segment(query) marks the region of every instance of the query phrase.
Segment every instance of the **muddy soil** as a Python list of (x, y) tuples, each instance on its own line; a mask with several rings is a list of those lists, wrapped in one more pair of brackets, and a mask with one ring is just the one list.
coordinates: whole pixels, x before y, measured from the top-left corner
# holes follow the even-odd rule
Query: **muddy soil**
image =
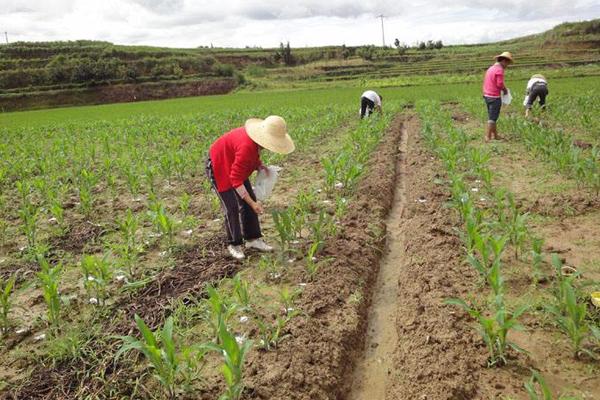
[(400, 272), (405, 266), (406, 259), (405, 255), (406, 241), (406, 233), (396, 229), (401, 224), (406, 204), (405, 179), (406, 170), (407, 132), (406, 125), (403, 125), (400, 147), (401, 155), (398, 161), (397, 171), (396, 188), (392, 209), (386, 223), (388, 228), (387, 235), (387, 251), (380, 264), (380, 268), (373, 294), (373, 300), (369, 310), (368, 326), (363, 355), (358, 361), (353, 378), (353, 384), (348, 399), (355, 400), (384, 399), (388, 376), (393, 366), (393, 356), (398, 340), (396, 325), (396, 311), (399, 297), (397, 284)]
[(507, 377), (489, 376), (485, 368), (487, 355), (481, 340), (471, 327), (469, 321), (462, 312), (443, 304), (444, 299), (455, 297), (465, 297), (473, 289), (472, 285), (477, 279), (472, 269), (465, 265), (460, 242), (454, 229), (457, 222), (450, 209), (444, 206), (449, 195), (445, 188), (433, 183), (443, 169), (424, 148), (420, 137), (418, 121), (412, 118), (408, 126), (407, 165), (405, 179), (406, 203), (404, 217), (398, 224), (387, 229), (403, 233), (407, 239), (405, 245), (405, 260), (396, 260), (399, 269), (398, 290), (399, 296), (395, 313), (398, 333), (398, 343), (387, 383), (386, 396), (379, 399), (492, 399), (499, 391), (495, 382), (502, 382), (501, 387), (520, 386), (521, 382)]
[(289, 327), (290, 338), (282, 342), (275, 352), (257, 351), (250, 353), (246, 381), (247, 398), (260, 399), (325, 399), (344, 398), (352, 383), (353, 366), (363, 347), (367, 323), (367, 309), (385, 245), (385, 218), (392, 205), (396, 174), (396, 163), (399, 153), (398, 147), (401, 134), (402, 119), (396, 119), (371, 158), (368, 168), (368, 172), (359, 185), (356, 198), (350, 205), (342, 224), (342, 233), (327, 243), (324, 256), (336, 257), (334, 261), (321, 269), (315, 281), (307, 283), (298, 306), (306, 314), (306, 318), (296, 318)]

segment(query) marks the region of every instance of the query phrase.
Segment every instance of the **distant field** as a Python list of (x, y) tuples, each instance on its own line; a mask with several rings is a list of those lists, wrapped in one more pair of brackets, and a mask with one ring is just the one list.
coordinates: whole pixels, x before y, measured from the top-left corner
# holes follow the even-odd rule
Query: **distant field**
[[(339, 105), (358, 104), (358, 99), (364, 88), (360, 87), (338, 87), (326, 89), (267, 91), (250, 93), (243, 92), (230, 95), (194, 97), (155, 101), (64, 108), (6, 113), (0, 113), (0, 128), (37, 127), (57, 124), (61, 125), (84, 121), (124, 119), (139, 115), (168, 116), (195, 114), (205, 115), (215, 111), (236, 110), (243, 110), (249, 107), (260, 107), (266, 110), (279, 109), (283, 106)], [(413, 102), (418, 99), (451, 100), (467, 96), (478, 97), (480, 93), (480, 82), (475, 83), (444, 84), (398, 87), (388, 87), (380, 90), (386, 102), (391, 99)], [(563, 94), (570, 95), (595, 88), (600, 89), (600, 80), (596, 77), (575, 78), (555, 79), (550, 81), (551, 93), (550, 101)], [(517, 96), (516, 101), (520, 101), (520, 94), (524, 92), (525, 80), (511, 80), (509, 70), (507, 80), (509, 86)]]

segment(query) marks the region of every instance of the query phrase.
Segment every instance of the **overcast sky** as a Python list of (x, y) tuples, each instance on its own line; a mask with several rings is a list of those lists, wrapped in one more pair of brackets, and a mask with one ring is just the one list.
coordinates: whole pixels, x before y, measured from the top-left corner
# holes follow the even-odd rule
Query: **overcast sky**
[(256, 46), (271, 47), (288, 40), (295, 47), (334, 44), (340, 45), (381, 44), (381, 26), (375, 15), (384, 14), (386, 43), (391, 44), (395, 37), (409, 44), (422, 40), (442, 40), (446, 43), (475, 43), (499, 40), (543, 31), (561, 22), (586, 20), (600, 17), (600, 1), (596, 0), (453, 0), (420, 0), (411, 2), (380, 0), (211, 0), (0, 0), (0, 32), (8, 31), (9, 41), (35, 41), (89, 39), (104, 40), (120, 44), (139, 44), (178, 47), (194, 47), (206, 45), (233, 47)]

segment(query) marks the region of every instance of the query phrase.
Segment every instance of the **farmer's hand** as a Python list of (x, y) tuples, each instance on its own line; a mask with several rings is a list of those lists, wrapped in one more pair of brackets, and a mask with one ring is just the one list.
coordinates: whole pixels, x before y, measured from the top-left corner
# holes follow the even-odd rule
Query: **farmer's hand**
[(505, 89), (502, 89), (502, 92), (505, 96), (508, 92), (508, 89), (507, 88), (503, 88)]
[(260, 215), (264, 213), (264, 209), (261, 203), (253, 201), (250, 205), (256, 214)]
[(263, 165), (262, 165), (258, 167), (259, 171), (263, 171), (267, 177), (268, 176), (270, 175), (270, 171), (269, 168)]

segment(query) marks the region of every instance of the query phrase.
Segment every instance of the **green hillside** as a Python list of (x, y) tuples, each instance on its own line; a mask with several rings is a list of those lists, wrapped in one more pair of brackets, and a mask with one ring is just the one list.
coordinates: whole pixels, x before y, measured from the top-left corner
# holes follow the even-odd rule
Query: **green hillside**
[(545, 69), (560, 70), (561, 74), (582, 75), (597, 74), (600, 62), (600, 19), (585, 22), (561, 24), (547, 32), (497, 43), (451, 46), (436, 49), (423, 43), (421, 47), (382, 48), (373, 46), (350, 47), (336, 46), (313, 48), (267, 49), (257, 48), (235, 49), (211, 48), (179, 49), (142, 46), (124, 46), (98, 41), (50, 42), (21, 42), (0, 46), (0, 108), (7, 110), (45, 107), (68, 104), (84, 104), (144, 100), (158, 98), (227, 93), (237, 87), (248, 90), (332, 85), (347, 81), (363, 81), (383, 85), (404, 85), (409, 77), (417, 83), (421, 77), (437, 82), (441, 80), (462, 81), (471, 74), (478, 75), (488, 66), (493, 55), (504, 50), (512, 51), (516, 57), (515, 69), (527, 74), (530, 70)]

